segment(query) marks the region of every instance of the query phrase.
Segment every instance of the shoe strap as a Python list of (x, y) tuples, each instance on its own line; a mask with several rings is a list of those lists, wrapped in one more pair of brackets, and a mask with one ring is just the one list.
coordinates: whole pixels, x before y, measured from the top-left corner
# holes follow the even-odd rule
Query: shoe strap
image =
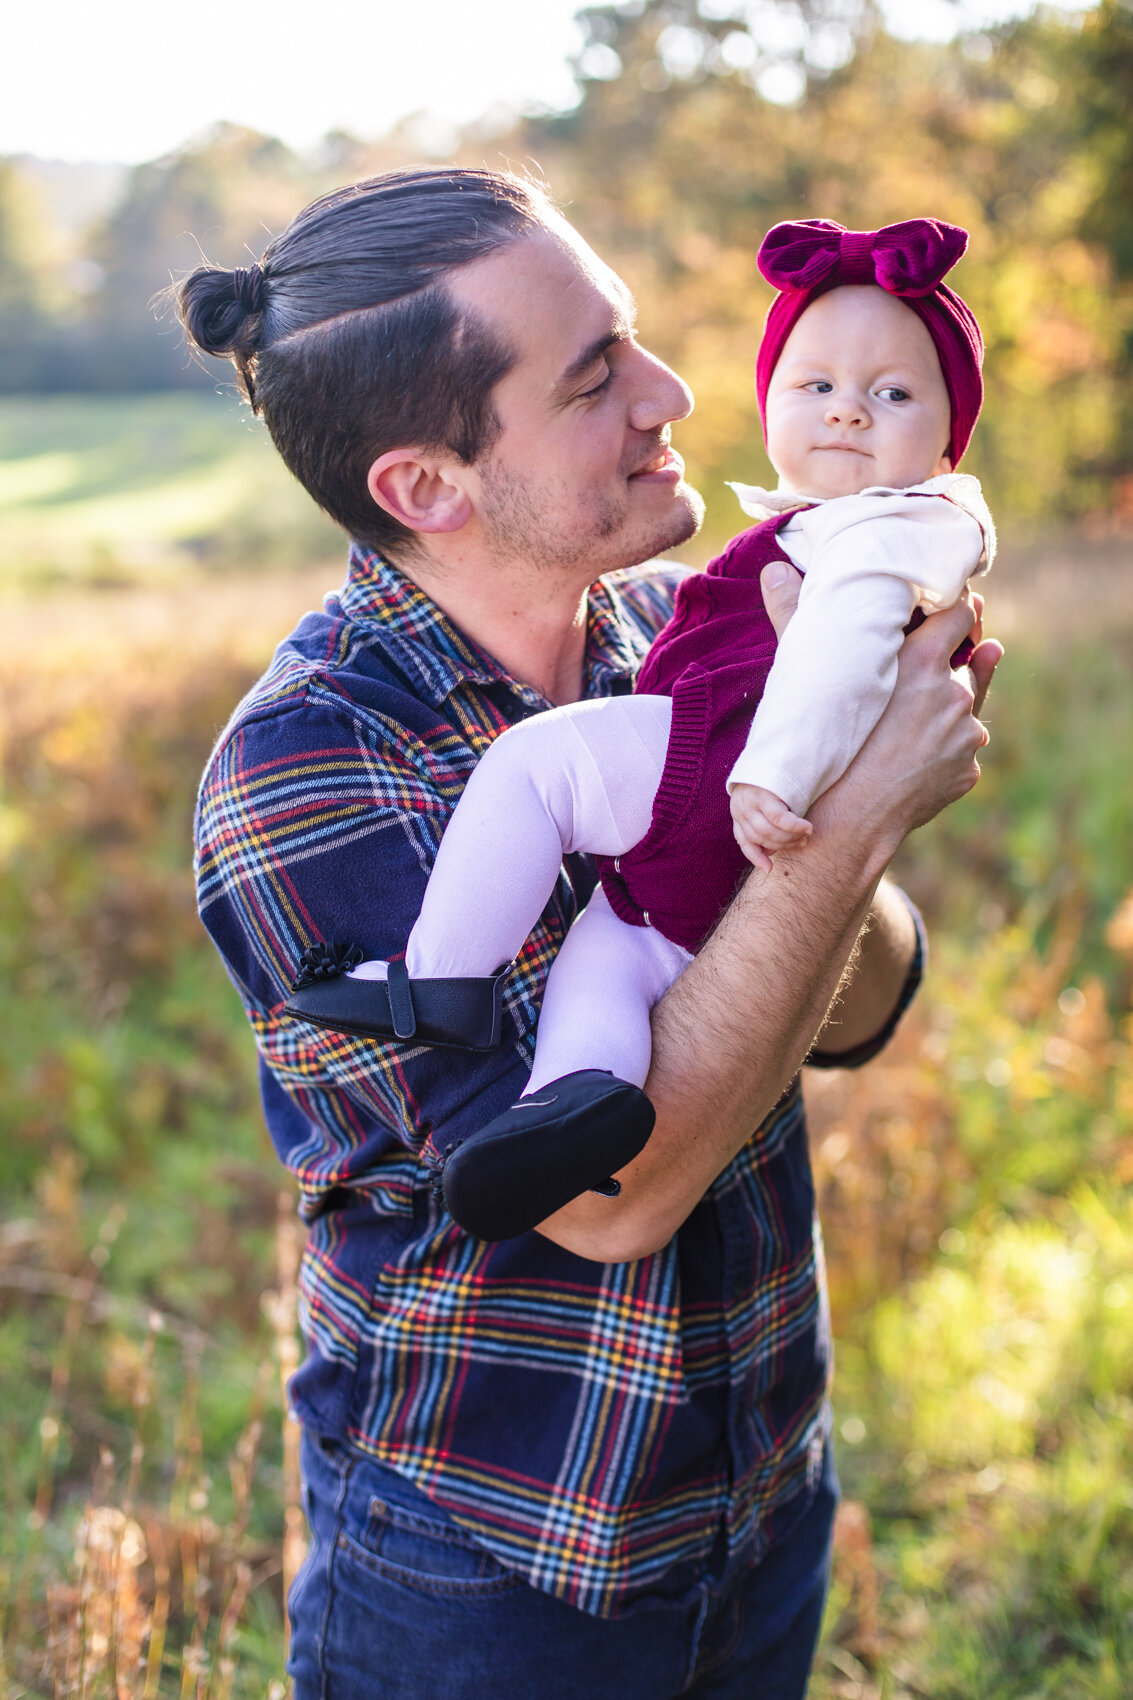
[(398, 1038), (404, 1040), (413, 1038), (416, 1033), (416, 1018), (410, 980), (405, 962), (401, 960), (389, 962), (387, 973), (387, 987), (394, 1034)]

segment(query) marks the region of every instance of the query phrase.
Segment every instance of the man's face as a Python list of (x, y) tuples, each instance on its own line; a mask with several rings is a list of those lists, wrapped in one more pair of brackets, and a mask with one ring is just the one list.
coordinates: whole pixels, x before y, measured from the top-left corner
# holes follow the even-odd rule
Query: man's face
[(801, 496), (828, 498), (857, 493), (870, 486), (903, 488), (950, 469), (944, 454), (950, 432), (950, 403), (934, 344), (924, 323), (912, 310), (876, 286), (843, 286), (819, 297), (803, 312), (787, 338), (769, 386), (765, 405), (768, 455), (784, 483)]
[(451, 295), (485, 323), (518, 358), (491, 398), (502, 427), (493, 446), (476, 468), (480, 481), (478, 509), (486, 541), (498, 556), (527, 563), (534, 569), (577, 569), (583, 581), (644, 560), (695, 535), (703, 515), (703, 501), (684, 481), (682, 460), (669, 445), (670, 425), (690, 413), (693, 399), (686, 385), (633, 340), (633, 301), (622, 283), (565, 223), (535, 232), (456, 273), (450, 284)]

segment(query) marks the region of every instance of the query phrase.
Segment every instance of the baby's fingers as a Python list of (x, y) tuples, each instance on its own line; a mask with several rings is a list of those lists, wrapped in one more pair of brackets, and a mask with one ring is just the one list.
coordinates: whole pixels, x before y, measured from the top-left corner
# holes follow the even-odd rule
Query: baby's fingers
[(796, 815), (785, 804), (765, 805), (764, 813), (771, 831), (782, 839), (783, 844), (794, 843), (811, 835), (812, 829), (809, 821)]
[(733, 830), (735, 838), (745, 858), (756, 868), (764, 872), (770, 872), (772, 868), (771, 858), (761, 844), (751, 837), (740, 822), (733, 821)]

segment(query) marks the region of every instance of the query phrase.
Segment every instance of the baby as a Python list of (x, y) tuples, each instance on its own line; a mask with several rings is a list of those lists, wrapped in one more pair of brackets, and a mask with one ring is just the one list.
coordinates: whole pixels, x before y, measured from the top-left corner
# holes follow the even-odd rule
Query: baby
[[(759, 252), (761, 272), (778, 287), (757, 357), (756, 388), (769, 456), (781, 480), (775, 492), (734, 485), (745, 512), (755, 520), (706, 570), (680, 583), (673, 616), (647, 655), (633, 694), (556, 708), (506, 731), (481, 759), (446, 829), (404, 962), (307, 964), (286, 1009), (333, 1030), (481, 1050), (499, 1043), (501, 980), (550, 897), (566, 852), (595, 854), (602, 885), (569, 932), (546, 983), (531, 1080), (520, 1102), (440, 1159), (439, 1188), (455, 1221), (485, 1240), (523, 1232), (585, 1190), (616, 1194), (614, 1175), (646, 1144), (655, 1115), (642, 1089), (650, 1065), (650, 1011), (710, 933), (750, 866), (769, 870), (773, 854), (804, 845), (812, 830), (805, 811), (845, 771), (882, 713), (894, 686), (899, 650), (909, 621), (958, 601), (970, 576), (991, 564), (995, 532), (975, 479), (955, 472), (982, 406), (982, 339), (972, 312), (942, 280), (967, 246), (965, 231), (921, 218), (862, 234), (822, 220), (778, 225)], [(785, 560), (804, 575), (797, 611), (778, 647), (759, 592), (762, 567)]]

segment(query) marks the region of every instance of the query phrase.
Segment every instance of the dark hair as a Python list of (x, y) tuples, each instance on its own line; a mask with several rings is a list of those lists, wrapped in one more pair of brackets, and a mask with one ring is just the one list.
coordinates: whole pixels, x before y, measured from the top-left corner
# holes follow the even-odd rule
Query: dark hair
[(325, 511), (359, 541), (379, 551), (413, 552), (417, 537), (375, 504), (365, 485), (369, 467), (383, 451), (401, 445), (450, 450), (468, 464), (490, 449), (499, 428), (490, 393), (512, 365), (515, 353), (454, 302), (445, 285), (449, 273), (518, 238), (547, 219), (551, 205), (538, 187), (510, 174), (451, 168), (394, 172), (328, 193), (306, 208), (250, 268), (198, 267), (175, 292), (179, 316), (193, 350), (233, 360), (243, 393), (267, 427), (285, 463)]

